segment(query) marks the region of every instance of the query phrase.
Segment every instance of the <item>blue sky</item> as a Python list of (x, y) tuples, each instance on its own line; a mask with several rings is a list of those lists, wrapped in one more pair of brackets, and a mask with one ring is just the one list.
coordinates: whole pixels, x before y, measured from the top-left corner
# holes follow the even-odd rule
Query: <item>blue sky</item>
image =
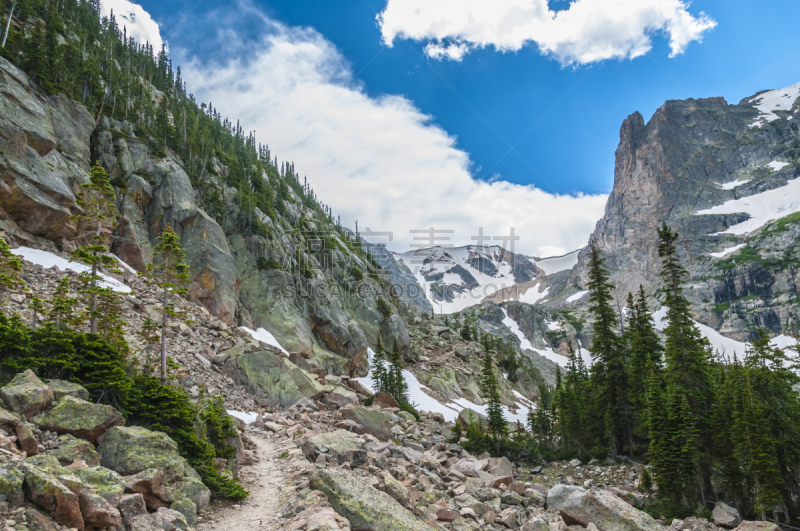
[[(760, 90), (786, 86), (800, 81), (800, 65), (794, 57), (800, 43), (795, 21), (800, 17), (800, 3), (771, 0), (714, 2), (695, 0), (685, 10), (693, 18), (704, 16), (716, 26), (699, 31), (673, 57), (668, 34), (651, 32), (642, 36), (652, 48), (638, 57), (597, 60), (582, 64), (553, 51), (545, 56), (536, 45), (523, 45), (514, 51), (497, 51), (498, 44), (477, 43), (464, 34), (432, 35), (421, 15), (414, 23), (417, 33), (396, 36), (389, 47), (376, 17), (392, 3), (417, 0), (330, 0), (219, 2), (213, 0), (160, 2), (141, 0), (142, 7), (154, 17), (176, 60), (186, 68), (191, 90), (235, 119), (239, 118), (284, 158), (292, 158), (344, 219), (360, 219), (360, 225), (395, 231), (394, 246), (409, 245), (408, 227), (453, 227), (455, 243), (469, 243), (468, 233), (483, 225), (500, 234), (505, 226), (522, 228), (521, 251), (539, 255), (571, 250), (583, 244), (602, 213), (604, 198), (613, 185), (614, 152), (622, 119), (637, 110), (648, 119), (665, 100), (723, 95), (731, 104)], [(319, 143), (333, 143), (331, 130), (347, 135), (354, 119), (369, 141), (377, 135), (396, 134), (396, 150), (390, 148), (392, 140), (373, 146), (363, 139), (335, 146), (324, 158)], [(430, 43), (467, 45), (469, 51), (458, 60), (430, 58)], [(259, 87), (280, 85), (276, 92), (305, 87), (310, 77), (334, 91), (299, 90), (296, 98), (278, 94), (264, 98)], [(408, 174), (430, 173), (405, 190), (392, 190), (404, 174), (382, 171), (382, 161), (391, 167), (405, 166)], [(383, 131), (378, 120), (361, 120), (370, 112), (380, 112), (387, 105), (398, 114)], [(551, 10), (570, 10), (568, 2), (550, 1)], [(473, 185), (459, 171), (473, 179), (476, 197), (463, 197)], [(433, 135), (421, 146), (409, 137)], [(367, 160), (359, 145), (375, 153), (375, 160)], [(526, 0), (484, 1), (489, 6)], [(580, 216), (563, 217), (564, 210), (582, 211)], [(426, 184), (441, 180), (443, 185), (429, 189)], [(441, 3), (439, 16), (450, 16)], [(364, 207), (365, 199), (374, 200), (373, 207)], [(282, 80), (299, 76), (284, 86)], [(343, 160), (356, 159), (349, 167)]]

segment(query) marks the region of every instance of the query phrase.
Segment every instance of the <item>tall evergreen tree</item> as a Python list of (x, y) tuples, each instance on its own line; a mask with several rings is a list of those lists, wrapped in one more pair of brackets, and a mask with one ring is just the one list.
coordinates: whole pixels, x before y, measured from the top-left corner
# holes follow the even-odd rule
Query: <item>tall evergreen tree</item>
[(389, 383), (389, 391), (400, 405), (409, 404), (408, 387), (403, 374), (403, 370), (402, 359), (398, 342), (395, 337), (390, 355), (390, 365), (387, 370)]
[(181, 245), (179, 236), (175, 232), (169, 223), (158, 238), (158, 243), (154, 249), (157, 262), (148, 266), (148, 274), (162, 292), (161, 298), (162, 306), (161, 339), (161, 376), (162, 384), (166, 384), (167, 378), (167, 342), (168, 320), (176, 315), (174, 308), (170, 303), (170, 294), (185, 294), (188, 290), (184, 287), (189, 281), (189, 268), (184, 259), (184, 251)]
[(594, 315), (592, 345), (590, 351), (593, 357), (592, 374), (592, 384), (595, 395), (593, 402), (594, 418), (606, 420), (601, 429), (605, 432), (606, 447), (611, 457), (615, 457), (625, 445), (632, 451), (632, 433), (631, 410), (628, 400), (628, 389), (627, 366), (625, 354), (620, 338), (616, 332), (618, 325), (617, 314), (612, 305), (614, 285), (610, 284), (608, 271), (597, 247), (592, 242), (590, 246), (589, 267), (590, 312)]
[(387, 392), (388, 387), (386, 362), (383, 342), (380, 334), (378, 334), (373, 361), (372, 373), (373, 385), (373, 392), (378, 393)]
[[(664, 281), (665, 303), (667, 307), (664, 355), (666, 361), (664, 375), (668, 396), (666, 401), (674, 407), (682, 406), (684, 398), (688, 405), (687, 409), (693, 420), (692, 434), (685, 439), (683, 458), (693, 465), (700, 481), (694, 485), (692, 500), (708, 503), (714, 495), (711, 481), (712, 467), (710, 450), (713, 446), (710, 415), (714, 396), (710, 371), (710, 348), (708, 342), (700, 333), (691, 316), (690, 304), (683, 293), (682, 285), (688, 275), (679, 260), (676, 243), (679, 236), (664, 223), (658, 231), (659, 240), (658, 253), (662, 260), (662, 270), (660, 274)], [(674, 465), (679, 470), (687, 470), (682, 462), (681, 466)], [(673, 416), (678, 413), (670, 411)]]
[(70, 297), (70, 278), (66, 275), (61, 278), (55, 289), (51, 301), (52, 305), (48, 315), (48, 322), (54, 325), (57, 331), (61, 331), (64, 325), (75, 328), (79, 326), (79, 318), (75, 312), (75, 307), (78, 301), (74, 298)]
[(25, 288), (25, 283), (20, 274), (23, 268), (22, 260), (17, 256), (11, 252), (8, 243), (4, 238), (0, 236), (0, 305), (4, 300), (6, 292)]
[(634, 410), (636, 431), (639, 436), (645, 437), (647, 428), (646, 412), (649, 377), (652, 373), (661, 374), (663, 347), (656, 331), (654, 322), (647, 303), (644, 288), (640, 285), (636, 300), (629, 294), (627, 306), (628, 310), (628, 326), (626, 330), (629, 366), (629, 394), (631, 406)]
[(89, 272), (82, 274), (85, 287), (82, 291), (88, 300), (91, 333), (97, 333), (98, 308), (97, 303), (100, 286), (99, 268), (103, 266), (109, 267), (118, 265), (116, 259), (109, 255), (108, 235), (116, 224), (117, 209), (114, 200), (114, 191), (107, 173), (98, 161), (90, 172), (90, 182), (83, 184), (76, 203), (82, 209), (82, 213), (73, 217), (78, 231), (77, 241), (82, 244), (71, 253), (72, 258), (91, 267)]
[(482, 377), (481, 386), (484, 397), (487, 403), (487, 421), (489, 431), (496, 442), (506, 437), (508, 432), (507, 423), (502, 410), (502, 404), (494, 364), (493, 356), (491, 351), (487, 350), (484, 354), (482, 364)]

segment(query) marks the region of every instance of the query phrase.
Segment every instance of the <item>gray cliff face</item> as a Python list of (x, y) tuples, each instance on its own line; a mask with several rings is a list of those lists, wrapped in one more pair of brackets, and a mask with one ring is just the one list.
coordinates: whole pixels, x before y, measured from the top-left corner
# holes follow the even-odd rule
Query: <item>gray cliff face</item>
[[(152, 139), (137, 137), (131, 123), (103, 117), (97, 121), (83, 106), (62, 95), (48, 97), (42, 94), (21, 71), (0, 57), (0, 228), (17, 244), (37, 246), (64, 254), (74, 249), (74, 229), (68, 219), (79, 210), (75, 202), (82, 183), (88, 182), (89, 169), (96, 160), (107, 170), (115, 187), (120, 218), (112, 242), (112, 251), (135, 270), (144, 271), (153, 258), (153, 249), (161, 232), (168, 223), (179, 233), (191, 271), (189, 298), (228, 325), (267, 328), (304, 368), (342, 375), (365, 375), (368, 368), (367, 348), (381, 334), (390, 345), (395, 336), (404, 351), (410, 342), (405, 321), (398, 311), (385, 319), (376, 309), (378, 297), (392, 301), (389, 281), (353, 275), (354, 269), (369, 271), (366, 255), (355, 252), (352, 242), (344, 242), (335, 234), (336, 249), (317, 250), (308, 231), (326, 230), (326, 222), (290, 190), (284, 217), (271, 218), (256, 210), (267, 236), (255, 234), (236, 224), (238, 196), (220, 177), (229, 170), (215, 158), (208, 161), (213, 168), (199, 178), (203, 186), (216, 187), (222, 200), (222, 212), (211, 214), (200, 207), (201, 200), (178, 155), (155, 144)], [(271, 259), (269, 267), (259, 267), (259, 259)], [(305, 232), (296, 228), (302, 222)]]
[[(800, 255), (798, 218), (775, 211), (772, 222), (744, 235), (720, 234), (750, 217), (747, 213), (697, 214), (726, 202), (780, 188), (799, 177), (800, 136), (794, 108), (778, 112), (778, 118), (759, 127), (750, 127), (759, 115), (750, 98), (731, 106), (720, 97), (699, 100), (667, 101), (646, 124), (638, 112), (628, 117), (622, 124), (616, 158), (614, 185), (603, 216), (591, 238), (604, 255), (621, 299), (642, 284), (651, 295), (657, 295), (660, 268), (656, 231), (663, 221), (680, 233), (679, 253), (692, 278), (687, 289), (697, 319), (741, 341), (750, 338), (755, 327), (765, 327), (777, 333), (798, 316), (797, 291), (800, 286), (793, 271)], [(583, 251), (564, 289), (572, 291), (586, 285), (588, 249)], [(717, 257), (710, 255), (738, 245), (746, 246), (729, 256)], [(789, 163), (779, 168), (768, 166), (773, 160)]]

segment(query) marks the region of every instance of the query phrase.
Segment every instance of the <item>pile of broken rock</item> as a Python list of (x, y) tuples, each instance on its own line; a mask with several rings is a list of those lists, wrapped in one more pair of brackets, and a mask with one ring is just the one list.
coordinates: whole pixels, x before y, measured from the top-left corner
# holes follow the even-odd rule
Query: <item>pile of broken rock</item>
[(208, 507), (210, 494), (197, 473), (179, 454), (176, 443), (165, 434), (138, 427), (125, 427), (124, 417), (114, 407), (88, 402), (88, 391), (79, 385), (53, 379), (45, 385), (31, 370), (17, 375), (10, 383), (0, 389), (0, 395), (7, 409), (0, 407), (0, 516), (5, 520), (5, 529), (38, 529), (43, 530), (113, 528), (142, 531), (186, 529), (195, 521), (198, 511)]
[[(459, 445), (448, 442), (452, 426), (439, 415), (421, 413), (422, 421), (417, 422), (408, 414), (386, 405), (367, 407), (351, 404), (335, 409), (324, 403), (305, 399), (286, 411), (263, 415), (250, 429), (269, 431), (293, 440), (312, 464), (298, 494), (309, 499), (326, 499), (337, 513), (348, 520), (351, 529), (382, 531), (478, 530), (567, 531), (591, 530), (608, 531), (716, 531), (735, 528), (741, 531), (778, 531), (777, 527), (767, 522), (742, 522), (735, 510), (720, 503), (714, 513), (715, 523), (695, 518), (665, 524), (630, 504), (618, 489), (557, 484), (549, 488), (537, 483), (520, 481), (513, 464), (506, 458), (491, 458), (488, 454), (474, 456)], [(313, 527), (322, 530), (343, 529), (332, 522), (330, 527)], [(297, 511), (288, 510), (286, 517), (291, 518)], [(309, 529), (302, 524), (291, 529)]]

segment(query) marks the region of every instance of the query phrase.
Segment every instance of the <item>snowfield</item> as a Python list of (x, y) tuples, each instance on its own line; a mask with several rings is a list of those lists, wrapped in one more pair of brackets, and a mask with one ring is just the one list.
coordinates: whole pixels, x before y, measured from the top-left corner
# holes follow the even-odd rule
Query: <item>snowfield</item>
[[(43, 267), (49, 269), (54, 267), (61, 271), (69, 270), (78, 273), (90, 272), (92, 268), (87, 265), (65, 259), (47, 251), (25, 247), (22, 246), (15, 249), (11, 249), (11, 252), (26, 261)], [(125, 293), (131, 293), (132, 289), (128, 286), (112, 277), (102, 273), (98, 273), (102, 279), (99, 283), (101, 287), (109, 288), (116, 292)]]
[(706, 210), (698, 211), (697, 215), (746, 213), (750, 215), (749, 219), (730, 227), (725, 231), (714, 235), (726, 234), (743, 235), (748, 234), (776, 220), (794, 213), (800, 211), (800, 177), (792, 180), (785, 186), (742, 198), (732, 200)]
[(575, 302), (581, 299), (590, 292), (588, 291), (581, 291), (572, 295), (566, 299), (566, 302), (570, 303)]
[[(444, 404), (425, 393), (422, 389), (429, 389), (418, 381), (414, 374), (407, 370), (403, 370), (403, 374), (409, 389), (409, 399), (418, 411), (425, 411), (435, 413), (441, 413), (447, 421), (455, 421), (461, 411), (467, 407), (486, 415), (486, 406), (479, 406), (464, 398), (460, 398)], [(502, 406), (505, 417), (508, 422), (519, 421), (526, 426), (529, 408), (523, 405), (517, 404), (516, 413), (511, 413), (508, 407)], [(366, 377), (354, 379), (371, 391), (374, 382), (372, 378), (372, 366), (374, 351), (369, 347), (368, 354), (370, 365), (370, 372)]]
[(521, 302), (533, 305), (538, 303), (544, 299), (547, 295), (549, 291), (549, 287), (545, 288), (544, 291), (540, 291), (541, 287), (541, 283), (537, 283), (537, 284), (527, 290), (519, 296), (518, 300)]
[[(403, 262), (415, 276), (437, 314), (452, 314), (481, 303), (485, 297), (493, 295), (501, 289), (516, 285), (511, 264), (501, 260), (504, 250), (499, 246), (482, 246), (470, 245), (462, 247), (452, 248), (438, 246), (426, 249), (421, 249), (394, 255), (398, 262)], [(440, 274), (444, 277), (437, 284), (453, 287), (453, 301), (438, 301), (433, 297), (432, 286), (435, 282), (430, 282), (424, 278)], [(478, 285), (461, 293), (454, 290), (466, 287), (462, 278), (457, 274), (449, 271), (456, 266), (460, 266), (470, 273)], [(470, 260), (482, 258), (491, 263), (498, 270), (495, 277), (480, 271), (471, 265)]]
[(710, 256), (717, 258), (723, 258), (747, 246), (747, 244), (740, 244), (735, 246), (724, 249), (722, 251), (714, 253), (710, 253)]
[(781, 89), (769, 91), (750, 99), (749, 103), (758, 109), (762, 113), (748, 126), (751, 128), (760, 127), (779, 118), (779, 116), (774, 112), (782, 110), (787, 111), (791, 110), (794, 102), (800, 95), (800, 83)]
[(581, 248), (565, 255), (558, 257), (551, 257), (538, 260), (534, 258), (532, 261), (548, 275), (550, 275), (562, 271), (572, 269), (578, 262), (578, 256), (581, 250)]
[(277, 348), (284, 353), (286, 357), (290, 357), (288, 351), (282, 347), (275, 337), (268, 331), (263, 328), (258, 328), (256, 331), (243, 326), (239, 328), (245, 331), (258, 341), (272, 346)]

